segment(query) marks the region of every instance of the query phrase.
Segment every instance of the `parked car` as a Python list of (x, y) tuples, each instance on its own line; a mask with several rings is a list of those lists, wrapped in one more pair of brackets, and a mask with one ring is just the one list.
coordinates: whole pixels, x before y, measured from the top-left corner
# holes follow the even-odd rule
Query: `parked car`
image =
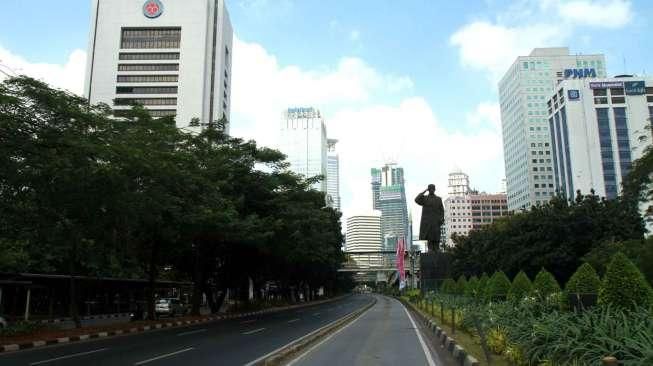
[(157, 301), (155, 305), (155, 311), (157, 315), (165, 315), (174, 316), (180, 314), (186, 314), (188, 309), (186, 305), (182, 303), (179, 299), (171, 298), (162, 298)]

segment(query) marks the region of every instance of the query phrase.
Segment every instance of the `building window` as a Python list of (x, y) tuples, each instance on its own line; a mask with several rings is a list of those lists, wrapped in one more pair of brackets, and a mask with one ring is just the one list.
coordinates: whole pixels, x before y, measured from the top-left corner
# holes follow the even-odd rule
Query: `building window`
[(607, 90), (605, 89), (593, 89), (593, 95), (596, 96), (607, 96)]
[(122, 51), (119, 55), (119, 60), (180, 60), (180, 52), (158, 53), (122, 53)]
[(117, 106), (125, 106), (134, 105), (138, 104), (146, 106), (159, 105), (177, 105), (177, 98), (116, 98), (113, 103)]
[(606, 197), (609, 199), (614, 199), (617, 195), (617, 186), (616, 181), (614, 161), (610, 131), (609, 117), (607, 108), (596, 108), (597, 117), (597, 121), (599, 132), (599, 139), (601, 150), (602, 163), (604, 182), (606, 193)]
[(629, 133), (626, 113), (626, 109), (622, 107), (614, 108), (614, 117), (617, 139), (617, 143), (622, 180), (624, 180), (631, 168), (631, 155)]
[(611, 88), (610, 91), (611, 96), (623, 96), (624, 94), (624, 89), (622, 88)]
[(179, 71), (179, 64), (118, 64), (118, 71)]
[[(164, 110), (148, 109), (148, 113), (153, 117), (157, 117), (156, 118), (160, 117), (175, 116), (176, 114), (176, 110), (172, 109), (168, 110)], [(131, 115), (131, 110), (114, 110), (114, 116), (119, 117), (126, 117)]]
[(178, 86), (173, 86), (169, 87), (116, 87), (116, 94), (177, 94), (178, 90)]
[(611, 100), (613, 104), (624, 104), (625, 102), (625, 97), (612, 97)]
[(178, 75), (117, 75), (117, 82), (123, 82), (127, 83), (134, 82), (136, 83), (141, 82), (178, 82)]
[(122, 28), (121, 39), (121, 49), (155, 49), (176, 48), (180, 48), (181, 32), (181, 28), (165, 27), (167, 28)]

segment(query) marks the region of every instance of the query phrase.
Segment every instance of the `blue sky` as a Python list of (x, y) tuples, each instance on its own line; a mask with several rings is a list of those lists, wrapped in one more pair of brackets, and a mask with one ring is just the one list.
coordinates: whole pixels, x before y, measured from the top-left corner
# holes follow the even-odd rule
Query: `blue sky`
[[(406, 168), (409, 196), (433, 180), (443, 195), (447, 173), (456, 166), (469, 173), (474, 186), (487, 191), (498, 190), (503, 168), (496, 81), (518, 55), (526, 54), (535, 46), (568, 46), (574, 53), (606, 53), (609, 74), (653, 72), (651, 41), (653, 1), (603, 0), (438, 1), (426, 0), (399, 1), (381, 0), (338, 1), (298, 0), (226, 0), (235, 32), (232, 120), (235, 133), (272, 146), (282, 110), (287, 106), (311, 104), (321, 108), (326, 116), (330, 135), (341, 140), (342, 180), (345, 213), (369, 209), (369, 168), (391, 158)], [(81, 87), (88, 33), (90, 1), (2, 0), (0, 7), (0, 62), (71, 90)]]

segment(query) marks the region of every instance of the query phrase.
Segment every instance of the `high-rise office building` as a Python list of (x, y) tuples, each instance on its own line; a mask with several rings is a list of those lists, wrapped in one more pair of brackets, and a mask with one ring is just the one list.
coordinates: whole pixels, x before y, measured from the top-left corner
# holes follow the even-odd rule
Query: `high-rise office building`
[(409, 233), (408, 216), (404, 180), (404, 172), (402, 168), (393, 163), (385, 164), (381, 169), (371, 169), (371, 181), (373, 197), (373, 208), (382, 211), (381, 219), (382, 235), (384, 239), (384, 250), (395, 250), (397, 242), (401, 237), (407, 240)]
[(285, 111), (281, 125), (281, 139), (280, 149), (287, 157), (291, 170), (308, 178), (319, 176), (325, 178), (313, 186), (314, 189), (327, 193), (327, 136), (325, 122), (319, 110), (310, 107), (308, 108), (290, 108)]
[(536, 48), (527, 56), (519, 56), (500, 81), (499, 86), (505, 168), (506, 172), (508, 204), (509, 210), (527, 209), (534, 205), (548, 201), (555, 193), (551, 140), (546, 102), (559, 82), (566, 79), (579, 79), (593, 77), (605, 77), (605, 59), (603, 55), (570, 55), (568, 48)]
[[(93, 103), (103, 102), (111, 106), (116, 116), (120, 116), (134, 104), (143, 105), (155, 117), (175, 115), (178, 127), (187, 127), (193, 118), (199, 119), (200, 126), (192, 129), (199, 130), (203, 126), (218, 122), (223, 116), (229, 119), (231, 90), (231, 61), (233, 32), (224, 0), (93, 0), (91, 26), (84, 94)], [(229, 130), (228, 124), (224, 129)]]
[(369, 213), (351, 216), (347, 219), (346, 241), (345, 252), (379, 252), (382, 248), (381, 221), (381, 213), (377, 210)]
[(449, 192), (466, 192), (462, 194), (449, 195), (444, 201), (445, 213), (445, 225), (443, 225), (443, 233), (441, 242), (450, 247), (454, 245), (452, 238), (453, 234), (465, 236), (471, 231), (490, 224), (499, 218), (508, 215), (507, 198), (505, 193), (490, 194), (469, 189), (469, 179), (467, 175), (458, 171), (450, 174), (450, 176), (458, 177), (462, 176), (467, 177), (461, 185), (468, 189), (460, 190), (461, 182), (459, 179), (449, 179)]
[(327, 139), (327, 193), (328, 201), (333, 208), (340, 210), (341, 208), (340, 203), (341, 205), (339, 178), (339, 155), (336, 149), (337, 139)]
[(653, 79), (645, 79), (640, 77), (624, 76), (613, 78), (574, 80), (566, 80), (560, 83), (547, 101), (549, 127), (552, 132), (552, 143), (555, 185), (567, 198), (573, 199), (577, 190), (588, 195), (592, 189), (599, 196), (614, 199), (620, 192), (624, 180), (635, 160), (641, 158), (647, 147), (651, 145), (651, 116), (653, 116)]
[(468, 194), (470, 190), (469, 180), (469, 176), (458, 169), (456, 172), (449, 173), (448, 184), (448, 196), (460, 196)]

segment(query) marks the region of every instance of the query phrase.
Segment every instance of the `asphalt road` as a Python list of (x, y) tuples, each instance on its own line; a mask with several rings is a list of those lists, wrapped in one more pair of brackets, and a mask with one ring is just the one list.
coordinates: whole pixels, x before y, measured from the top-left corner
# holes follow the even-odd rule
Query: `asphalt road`
[(246, 318), (227, 320), (181, 328), (167, 329), (135, 335), (117, 337), (41, 348), (0, 355), (0, 366), (23, 365), (138, 365), (243, 365), (264, 355), (369, 303), (373, 299), (368, 295), (355, 295), (329, 303), (270, 314), (263, 314)]
[(295, 366), (348, 365), (400, 365), (404, 366), (421, 365), (439, 366), (450, 365), (449, 360), (443, 361), (426, 337), (421, 333), (420, 326), (416, 319), (409, 317), (408, 313), (404, 306), (397, 300), (383, 296), (377, 296), (378, 301), (374, 306), (355, 321), (344, 328), (328, 337), (289, 364)]

